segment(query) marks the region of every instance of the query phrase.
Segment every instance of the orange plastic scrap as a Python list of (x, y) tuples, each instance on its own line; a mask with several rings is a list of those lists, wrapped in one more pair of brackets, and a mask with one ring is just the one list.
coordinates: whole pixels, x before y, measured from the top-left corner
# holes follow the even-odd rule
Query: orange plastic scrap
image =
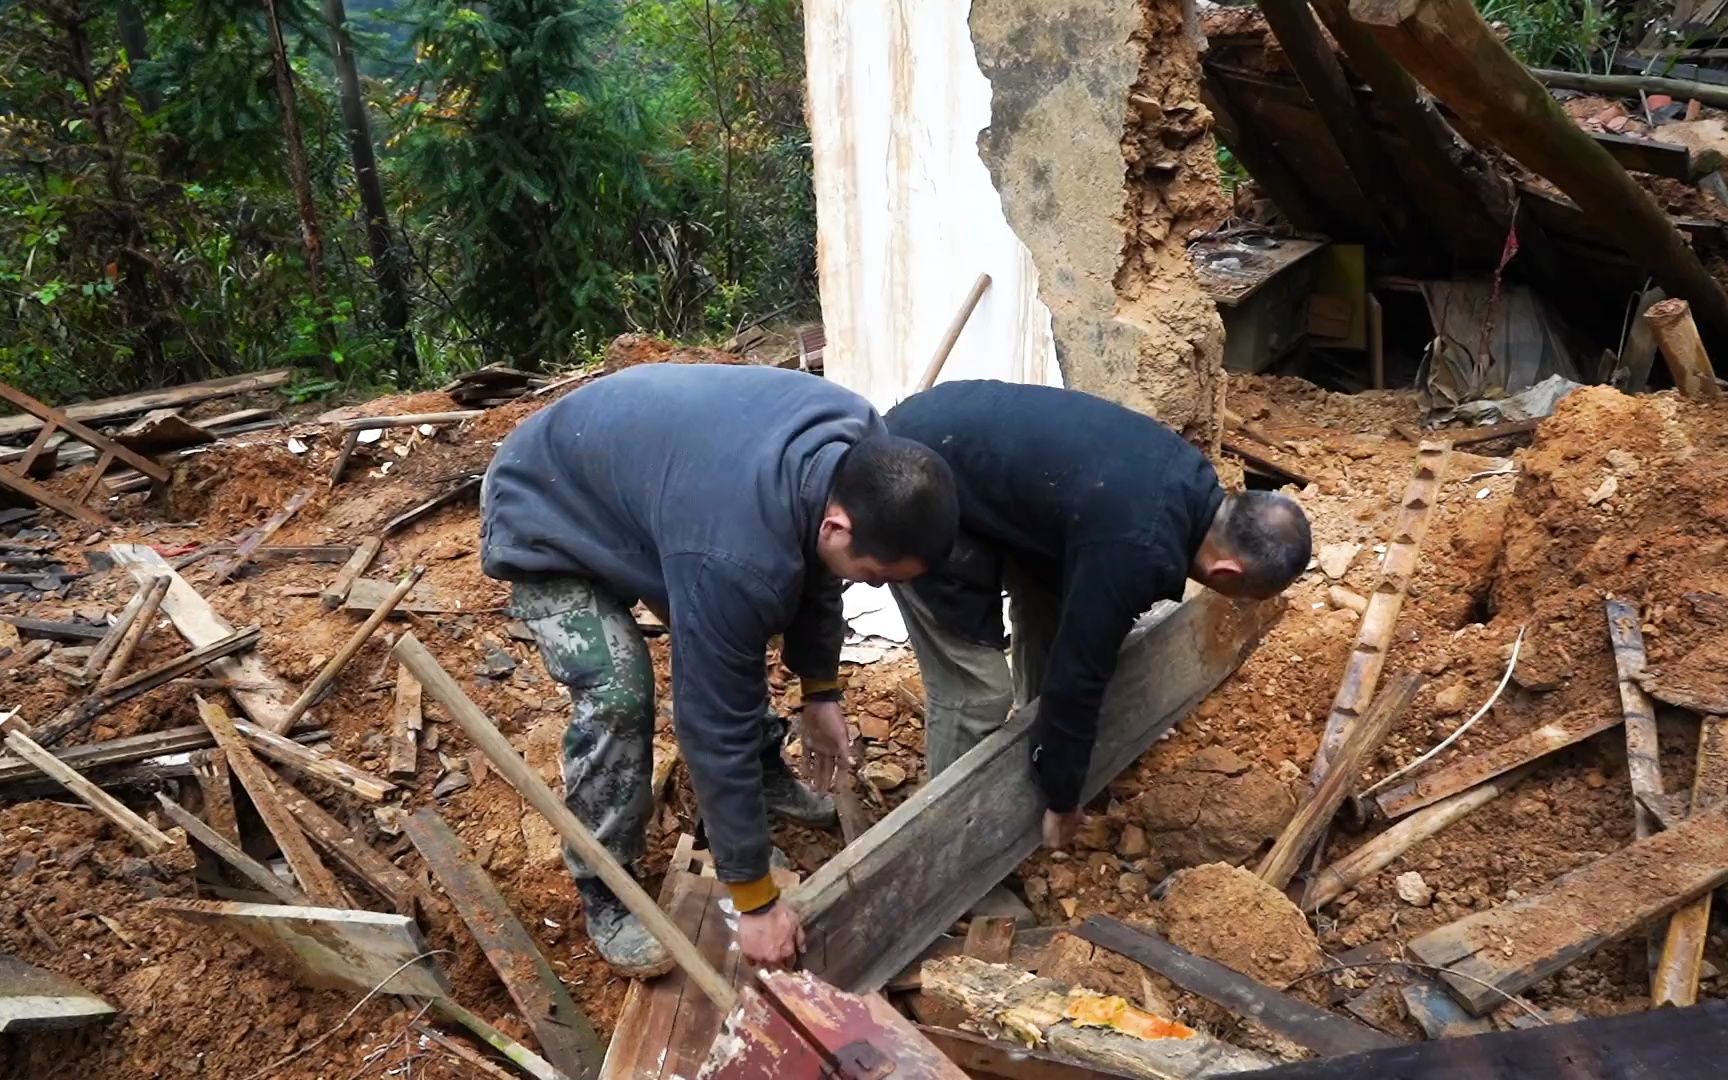
[(1079, 1026), (1108, 1027), (1134, 1037), (1148, 1040), (1173, 1038), (1186, 1039), (1194, 1037), (1198, 1032), (1180, 1023), (1159, 1017), (1138, 1008), (1119, 996), (1097, 996), (1088, 994), (1070, 996), (1063, 1017)]

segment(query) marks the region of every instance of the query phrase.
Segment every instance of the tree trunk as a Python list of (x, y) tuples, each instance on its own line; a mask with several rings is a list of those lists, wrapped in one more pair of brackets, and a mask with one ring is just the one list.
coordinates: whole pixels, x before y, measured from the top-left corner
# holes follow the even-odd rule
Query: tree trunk
[[(147, 25), (134, 3), (124, 0), (120, 0), (116, 9), (118, 32), (127, 56), (128, 63), (135, 75), (136, 66), (150, 59)], [(146, 114), (152, 114), (160, 108), (160, 95), (153, 91), (138, 89), (135, 79), (130, 80), (134, 94)]]
[[(320, 328), (320, 339), (327, 351), (334, 351), (334, 333), (323, 281), (323, 243), (296, 105), (296, 94), (275, 0), (263, 0), (271, 46), (276, 90), (282, 113), (285, 140), (288, 154), (290, 178), (300, 218), (303, 247), (308, 269), (308, 284)], [(333, 373), (335, 367), (327, 355), (326, 368)]]
[(409, 324), (410, 311), (401, 250), (391, 230), (367, 114), (351, 40), (347, 32), (344, 0), (323, 0), (323, 12), (330, 29), (332, 61), (337, 75), (340, 101), (365, 220), (367, 238), (379, 291), (381, 312), (393, 340), (395, 379), (399, 386), (408, 384), (419, 373), (419, 364)]

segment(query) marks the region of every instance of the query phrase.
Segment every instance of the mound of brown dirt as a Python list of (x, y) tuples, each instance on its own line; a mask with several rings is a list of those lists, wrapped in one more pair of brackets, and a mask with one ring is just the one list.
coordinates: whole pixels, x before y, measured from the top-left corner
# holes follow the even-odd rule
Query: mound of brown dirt
[(1326, 961), (1303, 913), (1276, 888), (1244, 869), (1220, 862), (1184, 870), (1175, 875), (1155, 914), (1161, 932), (1175, 944), (1277, 988), (1284, 988), (1300, 977), (1319, 970)]
[(1223, 747), (1209, 747), (1189, 757), (1171, 770), (1151, 777), (1141, 795), (1130, 804), (1145, 826), (1156, 875), (1160, 877), (1174, 870), (1218, 862), (1239, 863), (1261, 854), (1271, 844), (1295, 810), (1296, 802), (1293, 786)]

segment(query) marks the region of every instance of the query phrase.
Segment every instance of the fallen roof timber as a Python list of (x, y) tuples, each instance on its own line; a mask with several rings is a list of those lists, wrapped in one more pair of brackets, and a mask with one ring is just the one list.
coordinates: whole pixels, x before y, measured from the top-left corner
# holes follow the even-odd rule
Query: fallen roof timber
[[(807, 967), (845, 989), (861, 992), (879, 989), (1038, 846), (1044, 803), (1028, 764), (1027, 740), (1036, 709), (1035, 702), (829, 861), (795, 897), (805, 920)], [(1163, 605), (1128, 638), (1104, 700), (1084, 798), (1091, 798), (1238, 667), (1283, 609), (1280, 601), (1240, 607), (1211, 592), (1202, 592), (1179, 605)]]

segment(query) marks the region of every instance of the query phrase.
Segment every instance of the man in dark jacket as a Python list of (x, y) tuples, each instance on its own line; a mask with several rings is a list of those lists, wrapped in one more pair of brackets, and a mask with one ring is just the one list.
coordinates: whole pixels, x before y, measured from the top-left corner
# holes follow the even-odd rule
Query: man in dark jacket
[[(638, 599), (667, 615), (672, 633), (674, 721), (721, 878), (740, 912), (740, 948), (751, 962), (780, 966), (794, 960), (802, 930), (789, 905), (776, 902), (766, 812), (810, 819), (815, 798), (788, 774), (776, 739), (766, 739), (766, 649), (772, 636), (784, 634), (782, 660), (802, 681), (801, 741), (818, 791), (849, 764), (838, 682), (842, 578), (876, 584), (909, 580), (945, 559), (958, 527), (954, 482), (942, 459), (920, 444), (891, 436), (865, 399), (817, 377), (773, 368), (656, 364), (605, 377), (531, 416), (502, 443), (483, 483), (483, 569), (514, 584), (513, 609), (530, 626), (550, 674), (570, 688), (575, 710), (562, 745), (566, 802), (623, 864), (642, 855), (650, 813), (654, 677), (646, 645), (629, 612)], [(672, 958), (583, 862), (567, 849), (564, 856), (584, 898), (590, 937), (607, 962), (628, 975), (669, 969)]]
[[(1267, 493), (1226, 494), (1204, 455), (1154, 419), (1086, 393), (1031, 385), (971, 381), (946, 383), (906, 399), (885, 417), (891, 433), (922, 442), (942, 455), (953, 471), (960, 498), (961, 536), (944, 568), (913, 583), (894, 586), (927, 691), (926, 755), (932, 777), (1005, 722), (1013, 704), (1039, 699), (1031, 763), (1047, 802), (1044, 836), (1050, 846), (1063, 846), (1078, 826), (1080, 798), (1096, 734), (1099, 707), (1123, 641), (1138, 617), (1162, 600), (1180, 600), (1188, 577), (1231, 597), (1274, 596), (1303, 571), (1310, 557), (1310, 532), (1304, 513), (1293, 498)], [(1009, 592), (1013, 653), (1012, 677), (1003, 652), (1002, 595)]]

